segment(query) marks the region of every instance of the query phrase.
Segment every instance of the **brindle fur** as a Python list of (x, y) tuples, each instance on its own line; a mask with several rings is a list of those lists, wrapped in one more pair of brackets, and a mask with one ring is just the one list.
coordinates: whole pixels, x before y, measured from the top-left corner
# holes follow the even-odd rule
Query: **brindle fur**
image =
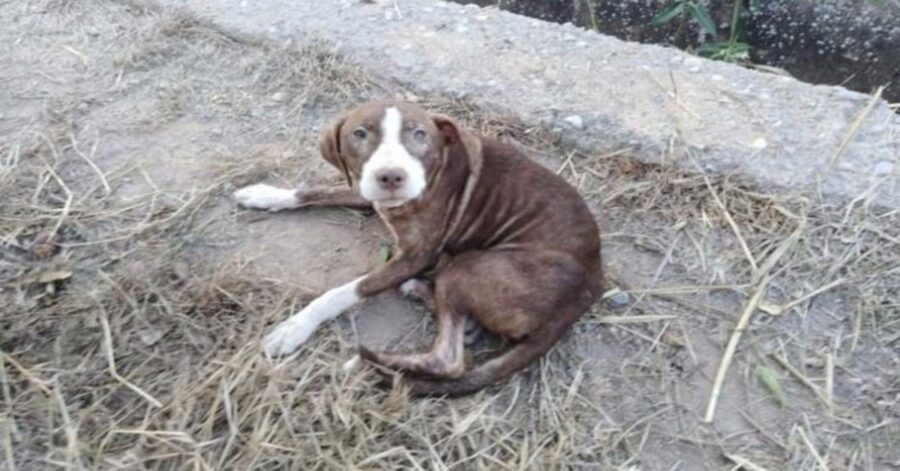
[[(374, 133), (386, 107), (398, 107), (404, 119), (425, 128), (434, 144), (426, 155), (418, 156), (426, 169), (428, 181), (424, 195), (397, 208), (375, 208), (395, 237), (396, 253), (390, 261), (362, 281), (357, 291), (365, 297), (393, 288), (414, 277), (423, 276), (433, 281), (433, 299), (438, 335), (430, 351), (414, 354), (374, 352), (361, 347), (361, 356), (372, 362), (405, 372), (404, 379), (414, 394), (457, 395), (469, 393), (509, 377), (548, 351), (598, 298), (603, 290), (599, 229), (584, 200), (564, 179), (527, 158), (511, 145), (469, 133), (448, 116), (430, 114), (415, 105), (398, 102), (373, 102), (361, 106), (336, 122), (323, 136), (319, 145), (324, 158), (344, 173), (350, 185), (359, 180), (363, 164), (377, 146), (377, 142), (363, 149), (354, 148), (348, 133), (362, 125)], [(473, 316), (484, 328), (515, 343), (508, 351), (466, 372), (463, 340), (466, 316)], [(349, 189), (298, 190), (297, 198), (306, 206), (341, 205), (367, 208), (371, 205)]]

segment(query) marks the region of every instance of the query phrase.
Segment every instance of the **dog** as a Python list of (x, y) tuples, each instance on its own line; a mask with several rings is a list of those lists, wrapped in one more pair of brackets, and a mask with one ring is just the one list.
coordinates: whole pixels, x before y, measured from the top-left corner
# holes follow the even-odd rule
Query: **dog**
[[(374, 208), (393, 235), (396, 249), (389, 261), (375, 271), (324, 293), (263, 337), (263, 350), (272, 356), (289, 354), (305, 342), (322, 322), (333, 318), (365, 298), (394, 289), (423, 298), (436, 315), (437, 335), (430, 351), (410, 354), (372, 351), (360, 346), (360, 358), (402, 373), (402, 380), (414, 395), (459, 396), (505, 380), (546, 353), (603, 294), (603, 277), (599, 228), (585, 201), (564, 179), (524, 156), (512, 145), (470, 133), (449, 116), (431, 113), (412, 103), (390, 101), (364, 103), (338, 119), (319, 139), (320, 155), (343, 174), (349, 187), (292, 190), (257, 184), (237, 190), (233, 197), (245, 208), (274, 211), (319, 206)], [(464, 337), (467, 318), (473, 318), (485, 329), (509, 341), (513, 345), (500, 355), (468, 370), (464, 359)]]

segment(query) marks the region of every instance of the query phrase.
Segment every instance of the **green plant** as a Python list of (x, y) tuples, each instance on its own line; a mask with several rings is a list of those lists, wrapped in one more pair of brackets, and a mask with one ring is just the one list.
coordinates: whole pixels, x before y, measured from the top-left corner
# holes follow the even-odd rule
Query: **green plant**
[(749, 55), (751, 47), (746, 41), (745, 29), (742, 14), (749, 5), (746, 0), (735, 0), (733, 5), (729, 39), (725, 41), (719, 41), (705, 44), (698, 49), (696, 53), (716, 60), (720, 60), (728, 62), (744, 62), (749, 61)]
[(584, 0), (584, 4), (587, 10), (591, 24), (592, 29), (599, 32), (599, 25), (597, 21), (596, 15), (595, 6), (594, 2), (590, 0)]
[(704, 44), (696, 50), (697, 54), (716, 60), (731, 62), (748, 62), (751, 47), (746, 41), (744, 23), (741, 15), (749, 5), (749, 0), (735, 0), (733, 4), (729, 38), (723, 41), (717, 41), (718, 33), (715, 23), (706, 6), (694, 0), (676, 0), (653, 17), (650, 24), (659, 25), (667, 23), (678, 17), (689, 18), (695, 21), (708, 34), (713, 37), (713, 41)]
[(717, 28), (706, 6), (694, 0), (677, 0), (665, 8), (652, 18), (651, 25), (661, 25), (669, 22), (678, 17), (689, 18), (697, 22), (704, 31), (714, 37), (717, 35)]

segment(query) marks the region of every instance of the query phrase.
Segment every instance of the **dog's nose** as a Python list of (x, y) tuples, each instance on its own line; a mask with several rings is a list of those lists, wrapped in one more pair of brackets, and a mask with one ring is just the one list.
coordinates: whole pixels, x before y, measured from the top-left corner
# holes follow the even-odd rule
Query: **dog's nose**
[(403, 185), (407, 178), (407, 174), (403, 169), (395, 168), (389, 168), (387, 169), (383, 169), (377, 172), (375, 176), (379, 186), (382, 190), (393, 191), (398, 189)]

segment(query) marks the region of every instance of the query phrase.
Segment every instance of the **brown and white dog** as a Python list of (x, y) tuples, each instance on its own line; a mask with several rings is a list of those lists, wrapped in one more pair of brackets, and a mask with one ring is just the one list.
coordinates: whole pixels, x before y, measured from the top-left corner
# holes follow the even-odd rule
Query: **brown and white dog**
[[(401, 102), (372, 102), (361, 105), (338, 120), (320, 139), (321, 156), (343, 172), (351, 188), (286, 190), (260, 184), (239, 189), (234, 195), (240, 206), (273, 211), (314, 206), (374, 207), (393, 234), (396, 244), (395, 255), (383, 266), (360, 278), (330, 290), (280, 324), (262, 340), (265, 353), (284, 356), (298, 348), (322, 322), (335, 317), (363, 299), (393, 288), (423, 297), (435, 311), (438, 335), (430, 351), (413, 354), (375, 352), (359, 347), (362, 359), (405, 372), (404, 379), (413, 394), (463, 395), (505, 379), (547, 352), (601, 295), (603, 282), (598, 226), (583, 199), (565, 180), (520, 154), (514, 147), (467, 132), (449, 117), (429, 113), (415, 105)], [(467, 317), (474, 318), (484, 328), (515, 343), (507, 352), (467, 371), (464, 362), (464, 331)]]

